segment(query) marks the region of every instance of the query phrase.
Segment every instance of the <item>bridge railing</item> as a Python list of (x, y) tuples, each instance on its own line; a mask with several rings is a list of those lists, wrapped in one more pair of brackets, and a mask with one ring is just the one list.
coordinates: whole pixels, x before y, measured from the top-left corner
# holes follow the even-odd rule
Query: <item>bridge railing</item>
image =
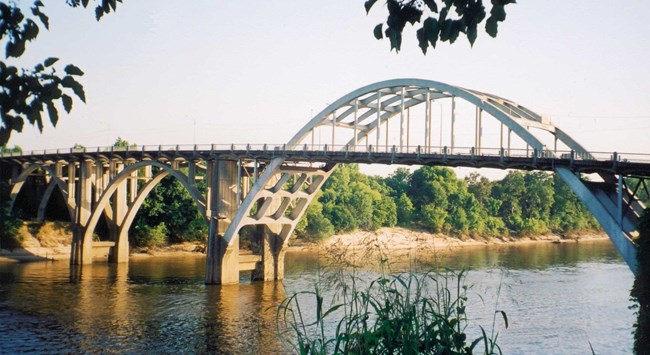
[(422, 146), (406, 146), (361, 144), (355, 145), (303, 144), (292, 146), (281, 144), (180, 144), (178, 145), (135, 145), (120, 147), (110, 146), (65, 148), (36, 150), (20, 152), (0, 152), (0, 158), (39, 156), (53, 156), (71, 154), (107, 154), (118, 152), (165, 153), (174, 152), (202, 152), (211, 151), (220, 152), (235, 151), (239, 152), (252, 151), (258, 152), (271, 151), (278, 152), (289, 151), (320, 152), (324, 154), (331, 152), (349, 152), (374, 154), (378, 153), (387, 154), (398, 154), (464, 156), (521, 157), (553, 158), (583, 160), (612, 161), (650, 163), (650, 154), (644, 153), (594, 152), (584, 153), (567, 150), (546, 150), (538, 151), (531, 148), (512, 148), (474, 147)]

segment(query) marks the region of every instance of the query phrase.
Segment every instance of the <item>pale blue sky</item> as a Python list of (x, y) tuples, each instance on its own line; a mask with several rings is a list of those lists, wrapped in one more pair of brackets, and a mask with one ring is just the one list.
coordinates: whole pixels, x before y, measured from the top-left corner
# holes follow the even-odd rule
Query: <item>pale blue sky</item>
[(70, 147), (76, 142), (89, 147), (112, 144), (117, 136), (139, 144), (244, 143), (284, 143), (314, 114), (345, 93), (372, 82), (401, 77), (430, 79), (488, 92), (514, 100), (551, 119), (591, 151), (630, 151), (650, 153), (647, 138), (650, 132), (650, 22), (645, 18), (650, 11), (650, 1), (642, 0), (618, 2), (595, 0), (521, 0), (519, 4), (508, 6), (508, 17), (495, 40), (481, 32), (473, 49), (464, 38), (452, 46), (445, 44), (423, 57), (414, 39), (414, 32), (407, 29), (401, 53), (390, 52), (388, 42), (374, 40), (372, 30), (385, 14), (379, 5), (366, 17), (362, 0), (240, 2), (236, 1), (161, 1), (127, 0), (113, 13), (96, 24), (92, 11), (67, 8), (62, 0), (45, 1), (52, 28), (28, 47), (27, 55), (13, 62), (29, 66), (49, 56), (61, 57), (61, 63), (75, 63), (87, 73), (83, 78), (88, 104), (77, 102), (71, 115), (64, 115), (56, 129), (47, 124), (42, 135), (30, 126), (9, 141), (27, 150)]

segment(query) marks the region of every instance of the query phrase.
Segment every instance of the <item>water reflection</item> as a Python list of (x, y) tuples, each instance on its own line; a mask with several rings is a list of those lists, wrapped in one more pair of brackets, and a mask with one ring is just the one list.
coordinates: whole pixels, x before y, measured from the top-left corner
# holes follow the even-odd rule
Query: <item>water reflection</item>
[[(203, 279), (205, 258), (198, 256), (132, 259), (129, 265), (95, 264), (72, 269), (65, 262), (16, 264), (0, 264), (0, 352), (37, 351), (53, 352), (204, 353), (283, 353), (287, 351), (275, 335), (275, 307), (285, 295), (300, 290), (309, 290), (320, 277), (326, 263), (315, 253), (288, 253), (286, 260), (286, 283), (244, 283), (233, 286), (204, 286)], [(449, 267), (471, 269), (468, 282), (475, 285), (474, 294), (484, 298), (473, 297), (470, 308), (474, 322), (490, 325), (496, 302), (507, 311), (512, 326), (499, 337), (505, 353), (589, 353), (589, 341), (599, 353), (625, 353), (631, 350), (631, 328), (633, 317), (627, 303), (632, 276), (608, 241), (561, 244), (535, 244), (513, 247), (473, 247), (454, 251), (440, 250), (413, 250), (400, 260), (402, 270), (424, 260)], [(370, 266), (360, 272), (369, 277), (376, 275)], [(501, 289), (498, 300), (495, 294)]]

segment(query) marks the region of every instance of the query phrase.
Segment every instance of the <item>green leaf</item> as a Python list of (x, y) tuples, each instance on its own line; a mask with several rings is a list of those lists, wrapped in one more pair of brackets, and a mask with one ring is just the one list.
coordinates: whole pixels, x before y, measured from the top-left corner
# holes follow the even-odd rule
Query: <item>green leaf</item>
[(452, 30), (453, 24), (451, 20), (446, 20), (444, 21), (439, 21), (440, 33), (440, 40), (444, 42), (449, 40), (451, 36), (451, 32)]
[(364, 6), (367, 14), (369, 12), (372, 7), (376, 2), (378, 0), (367, 0), (364, 4)]
[(422, 27), (416, 33), (416, 38), (417, 36), (419, 46), (424, 54), (426, 54), (429, 44), (434, 48), (435, 48), (438, 38), (440, 32), (437, 19), (429, 17), (424, 22)]
[(38, 7), (44, 7), (44, 4), (39, 0), (38, 0), (34, 2), (34, 5)]
[(48, 16), (44, 14), (39, 12), (37, 16), (38, 16), (40, 20), (43, 24), (45, 27), (45, 28), (49, 30), (49, 18)]
[(6, 46), (6, 57), (19, 57), (24, 53), (25, 47), (25, 43), (26, 42), (18, 40), (20, 41), (16, 42), (9, 41)]
[(36, 124), (41, 132), (43, 127), (41, 114), (40, 109), (40, 107), (30, 107), (29, 111), (27, 113), (27, 118), (29, 122), (33, 125)]
[(73, 101), (71, 97), (67, 95), (63, 94), (61, 97), (64, 108), (67, 113), (70, 113), (71, 109), (72, 109)]
[(486, 22), (486, 32), (493, 38), (497, 36), (498, 28), (498, 22), (506, 20), (505, 4), (494, 4), (490, 12), (490, 16)]
[(477, 26), (478, 25), (474, 24), (470, 26), (468, 26), (467, 33), (467, 37), (472, 47), (477, 37)]
[(81, 1), (84, 8), (86, 8), (89, 2), (89, 0), (83, 0)]
[(44, 70), (44, 66), (43, 65), (39, 63), (40, 64), (38, 64), (34, 67), (34, 71), (36, 72), (40, 72)]
[(77, 96), (84, 102), (85, 102), (85, 91), (84, 93), (83, 87), (80, 83), (76, 82), (72, 76), (65, 76), (61, 82), (61, 84), (65, 87), (71, 88), (76, 95)]
[(103, 13), (104, 12), (106, 14), (110, 13), (111, 9), (108, 0), (102, 0)]
[(429, 44), (425, 32), (424, 27), (419, 29), (416, 32), (416, 37), (418, 41), (418, 44), (424, 54), (426, 55)]
[(456, 40), (458, 37), (460, 33), (460, 22), (454, 21), (452, 21), (452, 24), (451, 29), (449, 35), (449, 40), (452, 45)]
[(333, 306), (326, 311), (322, 316), (321, 319), (323, 319), (327, 317), (328, 315), (337, 310), (341, 307), (345, 305), (346, 304), (340, 304)]
[(432, 12), (437, 13), (438, 13), (438, 8), (436, 3), (435, 0), (424, 0), (424, 2), (429, 8)]
[(23, 28), (23, 32), (24, 38), (26, 41), (30, 41), (34, 39), (38, 36), (39, 32), (39, 29), (35, 22), (31, 20), (27, 20), (26, 23)]
[(103, 15), (104, 13), (101, 6), (97, 6), (95, 9), (96, 20), (99, 21)]
[(423, 26), (425, 30), (429, 43), (435, 48), (440, 33), (439, 22), (434, 18), (429, 17), (424, 21)]
[(385, 35), (389, 38), (391, 45), (391, 49), (395, 49), (397, 53), (399, 51), (401, 47), (401, 39), (402, 41), (401, 33), (391, 27), (388, 27), (385, 31)]
[(50, 118), (50, 122), (51, 122), (53, 126), (56, 126), (59, 117), (58, 116), (58, 112), (56, 108), (52, 103), (53, 102), (49, 102), (48, 104), (47, 102), (47, 108), (48, 114)]
[(84, 74), (84, 72), (82, 70), (75, 66), (71, 64), (68, 64), (64, 69), (64, 72), (65, 70), (66, 74), (71, 75), (83, 76)]
[(383, 23), (379, 23), (381, 24), (376, 25), (373, 31), (374, 37), (379, 40), (383, 38), (383, 33), (382, 29), (383, 27)]
[(57, 62), (59, 59), (55, 57), (50, 57), (46, 59), (43, 64), (46, 66), (44, 67), (49, 67)]
[(491, 13), (491, 17), (493, 17), (498, 21), (504, 21), (506, 18), (505, 6), (501, 5), (494, 5), (490, 12)]
[(504, 320), (506, 330), (508, 327), (508, 319), (506, 314), (505, 311), (501, 310), (500, 311), (496, 311), (496, 312), (501, 314)]
[(485, 28), (487, 33), (493, 38), (497, 36), (498, 28), (498, 22), (492, 17), (491, 17), (486, 21), (486, 25)]

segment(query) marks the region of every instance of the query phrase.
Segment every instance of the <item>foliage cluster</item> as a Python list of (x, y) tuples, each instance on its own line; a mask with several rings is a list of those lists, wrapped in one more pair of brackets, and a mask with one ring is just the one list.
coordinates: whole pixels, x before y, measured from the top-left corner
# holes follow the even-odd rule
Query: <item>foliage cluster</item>
[(134, 222), (133, 233), (133, 245), (137, 247), (156, 247), (165, 245), (169, 243), (194, 242), (205, 242), (208, 233), (206, 223), (196, 208), (196, 204), (188, 192), (178, 180), (171, 178), (164, 178), (150, 193), (143, 203)]
[[(413, 26), (417, 23), (422, 23), (416, 33), (418, 44), (425, 55), (429, 47), (435, 48), (438, 41), (454, 43), (460, 34), (464, 34), (472, 46), (475, 42), (478, 32), (478, 25), (485, 21), (485, 31), (492, 37), (497, 37), (498, 24), (506, 19), (505, 5), (515, 3), (515, 0), (491, 0), (489, 15), (486, 21), (487, 12), (482, 0), (385, 0), (388, 15), (386, 21), (386, 27), (384, 31), (384, 23), (377, 24), (373, 31), (375, 38), (380, 39), (386, 37), (390, 40), (391, 49), (400, 50), (402, 41), (402, 34), (407, 23)], [(364, 6), (368, 13), (378, 0), (366, 0)]]
[(335, 233), (351, 231), (355, 229), (374, 230), (380, 227), (397, 225), (423, 228), (431, 232), (463, 236), (481, 237), (538, 235), (550, 232), (561, 233), (579, 232), (598, 229), (598, 224), (566, 184), (558, 177), (542, 172), (511, 172), (500, 181), (491, 181), (475, 173), (464, 179), (459, 179), (451, 169), (439, 167), (422, 167), (412, 172), (402, 167), (386, 178), (370, 177), (360, 173), (357, 165), (340, 165), (324, 186), (319, 197), (307, 211), (305, 217), (296, 230), (298, 237), (324, 237)]
[[(9, 179), (7, 175), (0, 180), (0, 248), (5, 249), (10, 249), (21, 246), (22, 242), (19, 230), (23, 223), (19, 217), (19, 213), (11, 213), (9, 208), (10, 204), (10, 195), (11, 187), (7, 180)], [(11, 148), (4, 146), (0, 146), (0, 152), (4, 153), (21, 152), (22, 150), (18, 145)], [(4, 170), (0, 168), (0, 175), (4, 175), (9, 173), (9, 169)]]
[[(11, 136), (12, 131), (21, 132), (25, 121), (37, 126), (39, 130), (43, 130), (43, 120), (42, 113), (47, 112), (50, 121), (54, 127), (58, 122), (60, 105), (69, 114), (73, 104), (72, 93), (85, 103), (85, 94), (82, 84), (76, 80), (85, 73), (73, 64), (66, 65), (61, 73), (55, 65), (60, 58), (50, 57), (30, 68), (21, 68), (4, 63), (7, 59), (20, 57), (24, 54), (27, 44), (37, 38), (42, 27), (49, 30), (49, 17), (45, 14), (43, 1), (35, 0), (29, 8), (21, 5), (21, 1), (0, 2), (0, 43), (5, 45), (4, 59), (0, 64), (0, 117), (2, 121), (0, 128), (0, 145), (6, 144)], [(116, 10), (118, 0), (101, 0), (94, 10), (97, 21), (105, 14)], [(72, 7), (88, 7), (90, 0), (66, 0), (67, 4)]]
[(390, 196), (390, 189), (378, 179), (367, 176), (359, 172), (358, 165), (341, 165), (332, 175), (325, 184), (317, 201), (313, 201), (301, 223), (296, 227), (296, 234), (300, 237), (326, 237), (336, 232), (349, 232), (357, 229), (374, 230), (383, 226), (394, 226), (397, 222), (397, 207), (394, 200)]
[(24, 222), (9, 211), (8, 205), (4, 205), (0, 210), (0, 248), (5, 249), (13, 249), (21, 246), (22, 240), (19, 231)]
[(636, 354), (646, 354), (650, 353), (650, 207), (642, 213), (639, 223), (639, 235), (636, 241), (638, 247), (637, 250), (637, 274), (631, 292), (631, 299), (635, 304), (637, 319), (634, 325), (634, 350)]
[[(498, 334), (493, 332), (489, 337), (482, 327), (482, 335), (470, 342), (466, 334), (467, 322), (466, 308), (467, 292), (463, 273), (409, 272), (395, 275), (381, 275), (366, 286), (361, 285), (362, 281), (353, 274), (328, 308), (324, 303), (324, 297), (318, 285), (311, 291), (300, 292), (288, 297), (278, 306), (277, 319), (279, 333), (290, 345), (296, 353), (309, 354), (470, 354), (479, 350), (479, 344), (483, 343), (485, 354), (501, 353), (496, 341)], [(498, 311), (503, 317), (507, 328), (507, 319), (504, 312)], [(309, 314), (310, 309), (315, 309), (315, 314)], [(313, 302), (314, 306), (306, 307)]]

